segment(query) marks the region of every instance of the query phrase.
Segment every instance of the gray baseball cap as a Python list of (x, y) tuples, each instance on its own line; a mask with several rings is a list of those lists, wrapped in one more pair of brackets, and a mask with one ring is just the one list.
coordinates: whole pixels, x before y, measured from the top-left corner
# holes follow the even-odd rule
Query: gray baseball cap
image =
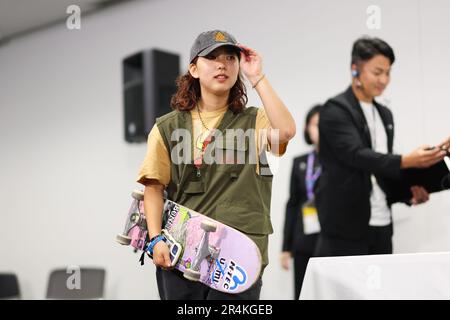
[(198, 56), (206, 56), (214, 50), (222, 46), (230, 46), (235, 47), (238, 51), (242, 50), (237, 45), (236, 39), (230, 34), (225, 31), (217, 30), (202, 32), (196, 39), (191, 49), (190, 54), (190, 64)]

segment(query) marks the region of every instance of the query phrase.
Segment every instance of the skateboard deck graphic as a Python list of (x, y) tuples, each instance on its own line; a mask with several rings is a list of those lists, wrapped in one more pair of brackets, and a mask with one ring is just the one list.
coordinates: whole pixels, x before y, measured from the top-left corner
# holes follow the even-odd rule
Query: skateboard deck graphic
[[(185, 278), (194, 281), (199, 281), (216, 290), (228, 293), (238, 293), (246, 290), (253, 285), (260, 275), (261, 257), (259, 249), (251, 239), (237, 230), (167, 199), (164, 204), (163, 217), (163, 234), (171, 252), (171, 257), (175, 268), (182, 272)], [(144, 211), (143, 200), (143, 193), (139, 191), (133, 191), (133, 201), (130, 208), (124, 232), (117, 236), (117, 241), (122, 244), (132, 246), (136, 250), (145, 251), (148, 245), (147, 228)]]

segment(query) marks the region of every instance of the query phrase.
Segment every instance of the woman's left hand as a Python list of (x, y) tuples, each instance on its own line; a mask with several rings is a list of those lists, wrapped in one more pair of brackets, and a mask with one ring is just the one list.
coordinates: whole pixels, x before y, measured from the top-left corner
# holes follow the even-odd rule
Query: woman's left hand
[(246, 46), (241, 44), (236, 44), (242, 49), (241, 53), (240, 64), (240, 68), (245, 76), (251, 83), (253, 85), (260, 79), (263, 74), (262, 71), (262, 58), (257, 52), (250, 48)]

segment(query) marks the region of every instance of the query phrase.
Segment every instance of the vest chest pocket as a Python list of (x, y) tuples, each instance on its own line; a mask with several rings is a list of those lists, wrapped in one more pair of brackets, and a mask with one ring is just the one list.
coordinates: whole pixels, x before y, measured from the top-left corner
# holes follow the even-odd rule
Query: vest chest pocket
[(192, 164), (185, 164), (182, 170), (180, 182), (177, 186), (177, 189), (181, 191), (182, 193), (192, 195), (198, 195), (202, 194), (206, 192), (206, 186), (204, 180), (196, 177), (197, 168)]
[(205, 183), (204, 185), (203, 181), (191, 181), (189, 182), (188, 182), (185, 189), (184, 188), (184, 193), (189, 194), (201, 194), (205, 192)]

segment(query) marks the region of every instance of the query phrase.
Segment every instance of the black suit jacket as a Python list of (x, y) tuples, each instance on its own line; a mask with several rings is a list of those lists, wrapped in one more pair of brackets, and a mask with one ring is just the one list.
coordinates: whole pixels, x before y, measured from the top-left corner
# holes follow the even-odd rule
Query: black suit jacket
[[(294, 158), (290, 183), (290, 196), (286, 206), (283, 239), (283, 251), (288, 251), (292, 253), (300, 253), (313, 255), (317, 239), (317, 234), (305, 235), (303, 229), (303, 221), (301, 211), (302, 206), (307, 200), (307, 193), (305, 180), (307, 164), (308, 154), (307, 154)], [(314, 163), (314, 170), (318, 169), (319, 163), (317, 154)]]
[(398, 194), (395, 189), (401, 178), (401, 156), (392, 154), (394, 135), (394, 123), (391, 111), (384, 106), (374, 101), (374, 104), (380, 115), (386, 131), (388, 144), (388, 154), (378, 153), (371, 149), (371, 140), (369, 128), (360, 105), (350, 86), (345, 92), (327, 101), (321, 111), (319, 122), (320, 146), (319, 157), (323, 170), (316, 187), (316, 204), (318, 209), (321, 231), (324, 235), (350, 240), (367, 240), (369, 222), (371, 213), (370, 196), (372, 186), (370, 176), (374, 174), (379, 185), (386, 194), (389, 205), (398, 201), (406, 201), (411, 194)]

